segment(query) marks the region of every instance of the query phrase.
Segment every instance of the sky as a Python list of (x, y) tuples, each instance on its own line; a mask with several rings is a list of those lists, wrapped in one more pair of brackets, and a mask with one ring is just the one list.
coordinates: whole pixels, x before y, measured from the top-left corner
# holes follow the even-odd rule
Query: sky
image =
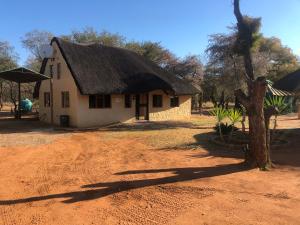
[[(29, 53), (22, 45), (21, 40), (25, 33), (36, 29), (49, 31), (56, 35), (68, 34), (73, 30), (79, 30), (85, 27), (93, 27), (99, 31), (105, 30), (125, 36), (128, 40), (145, 41), (149, 40), (159, 42), (178, 56), (183, 57), (189, 54), (197, 54), (204, 58), (204, 53), (208, 43), (209, 35), (217, 33), (228, 33), (227, 27), (236, 24), (233, 12), (232, 0), (104, 0), (53, 0), (49, 1), (33, 0), (1, 0), (0, 27), (0, 41), (7, 41), (12, 45), (19, 56), (19, 64), (24, 64)], [(267, 37), (275, 36), (281, 39), (283, 44), (291, 48), (295, 54), (300, 55), (300, 0), (241, 0), (241, 10), (243, 14), (262, 18), (262, 33)]]

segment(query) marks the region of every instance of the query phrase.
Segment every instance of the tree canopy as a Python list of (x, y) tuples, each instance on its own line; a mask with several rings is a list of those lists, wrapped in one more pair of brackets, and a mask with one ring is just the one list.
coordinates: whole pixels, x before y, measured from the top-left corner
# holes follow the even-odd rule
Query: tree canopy
[(4, 41), (0, 41), (0, 71), (8, 70), (9, 69), (13, 68), (17, 66), (17, 61), (18, 57), (16, 53), (15, 54), (14, 49), (8, 42)]
[[(206, 50), (208, 58), (208, 62), (206, 66), (206, 71), (203, 84), (203, 89), (214, 89), (214, 86), (217, 87), (219, 92), (215, 91), (215, 95), (220, 95), (220, 92), (225, 91), (226, 95), (233, 98), (233, 90), (240, 88), (245, 89), (245, 74), (246, 74), (243, 57), (241, 55), (243, 47), (239, 46), (239, 38), (236, 27), (231, 27), (229, 34), (214, 34), (210, 36), (208, 46)], [(252, 45), (251, 50), (253, 65), (254, 77), (263, 76), (270, 80), (275, 81), (279, 79), (283, 76), (299, 68), (299, 62), (297, 56), (292, 53), (291, 49), (283, 45), (279, 39), (274, 37), (268, 38), (259, 33), (255, 33), (253, 36), (253, 47)], [(259, 27), (259, 20), (254, 20), (252, 29), (256, 31)], [(249, 22), (250, 18), (246, 17), (244, 18)], [(210, 87), (205, 86), (209, 82)], [(215, 82), (212, 85), (211, 81)]]

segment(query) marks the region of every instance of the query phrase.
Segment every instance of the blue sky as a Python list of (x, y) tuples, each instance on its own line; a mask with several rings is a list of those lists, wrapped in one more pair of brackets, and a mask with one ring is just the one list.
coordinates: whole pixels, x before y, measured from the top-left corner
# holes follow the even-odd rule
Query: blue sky
[[(232, 0), (105, 0), (86, 0), (82, 1), (60, 0), (45, 1), (35, 0), (11, 0), (2, 2), (0, 18), (0, 40), (9, 41), (15, 48), (20, 57), (19, 63), (23, 64), (29, 54), (21, 45), (21, 38), (25, 33), (34, 29), (46, 30), (58, 35), (70, 33), (73, 29), (80, 29), (90, 25), (100, 31), (104, 29), (111, 32), (117, 32), (132, 40), (141, 41), (145, 40), (158, 41), (177, 55), (182, 57), (188, 54), (197, 54), (202, 55), (208, 43), (208, 38), (210, 34), (227, 32), (227, 27), (236, 23), (233, 15)], [(300, 28), (299, 24), (300, 18), (300, 0), (241, 0), (241, 8), (242, 12), (252, 16), (262, 16), (262, 31), (265, 36), (275, 36), (280, 38), (285, 45), (293, 49), (296, 54), (300, 55)]]

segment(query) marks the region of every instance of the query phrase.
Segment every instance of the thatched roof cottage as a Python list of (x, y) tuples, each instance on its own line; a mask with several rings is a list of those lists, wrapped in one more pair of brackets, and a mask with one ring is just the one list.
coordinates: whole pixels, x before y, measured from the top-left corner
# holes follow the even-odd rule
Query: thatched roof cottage
[(200, 91), (187, 81), (162, 69), (154, 63), (139, 55), (131, 51), (125, 49), (105, 46), (98, 44), (81, 44), (73, 43), (57, 38), (53, 38), (51, 44), (53, 51), (53, 56), (44, 60), (40, 73), (53, 77), (51, 80), (42, 81), (36, 88), (36, 94), (39, 98), (40, 110), (40, 119), (49, 123), (60, 124), (61, 116), (69, 116), (70, 126), (79, 127), (89, 127), (107, 124), (117, 122), (127, 122), (141, 119), (150, 120), (170, 120), (189, 117), (191, 114), (191, 96)]

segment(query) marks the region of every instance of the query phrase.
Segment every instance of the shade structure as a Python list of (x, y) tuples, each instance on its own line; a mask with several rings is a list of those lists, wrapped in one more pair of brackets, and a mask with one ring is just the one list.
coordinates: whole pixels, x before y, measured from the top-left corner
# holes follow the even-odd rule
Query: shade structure
[(275, 88), (290, 92), (299, 93), (300, 91), (300, 69), (299, 69), (285, 76), (279, 80), (273, 85)]
[(50, 79), (51, 78), (47, 76), (36, 72), (29, 69), (23, 67), (19, 67), (14, 69), (1, 72), (0, 73), (0, 78), (6, 80), (12, 81), (18, 83), (28, 83), (40, 81), (48, 79)]
[(270, 93), (275, 96), (292, 96), (293, 94), (287, 91), (280, 90), (273, 87), (271, 86), (273, 85), (268, 84), (267, 87), (267, 93)]
[(27, 83), (36, 82), (48, 79), (50, 79), (50, 77), (44, 75), (31, 70), (23, 67), (18, 67), (20, 68), (17, 68), (1, 72), (0, 73), (0, 79), (2, 79), (18, 83), (18, 111), (16, 115), (16, 117), (20, 119), (21, 117), (21, 109), (20, 105), (21, 101), (21, 83)]

